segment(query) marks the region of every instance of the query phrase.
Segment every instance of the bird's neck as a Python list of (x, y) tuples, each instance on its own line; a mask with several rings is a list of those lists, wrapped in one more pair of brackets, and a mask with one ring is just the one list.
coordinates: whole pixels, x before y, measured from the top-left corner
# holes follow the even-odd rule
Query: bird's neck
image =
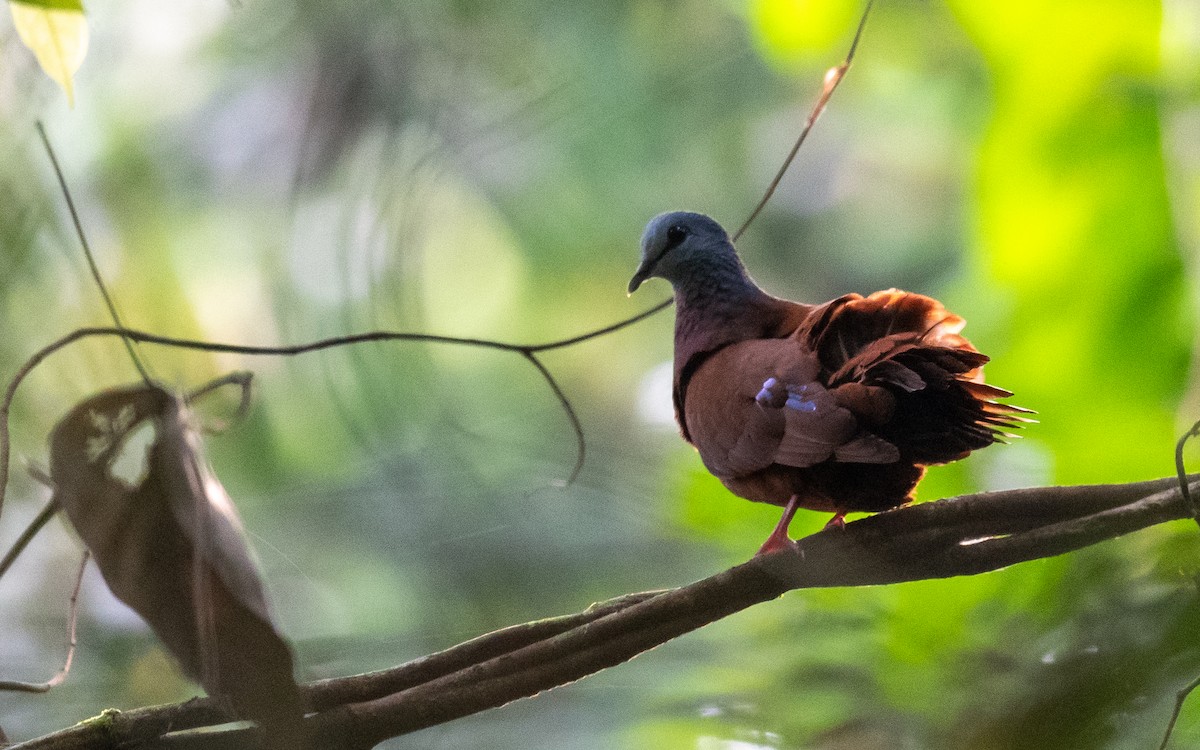
[(768, 338), (788, 335), (788, 320), (797, 316), (799, 306), (774, 297), (761, 290), (750, 277), (737, 259), (733, 258), (731, 263), (676, 280), (675, 285), (676, 322), (675, 331), (675, 370), (677, 378), (688, 361), (697, 354), (715, 350), (734, 342), (755, 338)]
[(709, 258), (705, 263), (686, 270), (684, 274), (672, 280), (678, 310), (686, 307), (698, 310), (708, 310), (726, 306), (735, 308), (756, 300), (769, 297), (750, 277), (739, 259), (732, 252), (729, 256)]

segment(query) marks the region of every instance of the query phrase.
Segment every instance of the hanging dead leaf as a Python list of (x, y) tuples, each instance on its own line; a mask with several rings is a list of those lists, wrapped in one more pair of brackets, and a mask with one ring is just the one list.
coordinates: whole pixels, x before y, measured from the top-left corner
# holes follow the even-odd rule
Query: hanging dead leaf
[(9, 5), (15, 27), (21, 40), (35, 55), (43, 71), (63, 88), (69, 104), (73, 106), (74, 91), (73, 78), (85, 58), (88, 44), (88, 27), (81, 0), (10, 0)]
[(199, 434), (190, 424), (188, 408), (180, 397), (161, 388), (141, 385), (102, 393), (79, 404), (57, 424), (50, 438), (50, 457), (55, 496), (94, 557), (112, 592), (141, 615), (187, 672), (211, 694), (227, 696), (239, 716), (256, 721), (264, 728), (264, 739), (275, 748), (303, 745), (302, 705), (292, 671), (292, 652), (273, 626), (263, 586), (232, 502), (204, 459)]

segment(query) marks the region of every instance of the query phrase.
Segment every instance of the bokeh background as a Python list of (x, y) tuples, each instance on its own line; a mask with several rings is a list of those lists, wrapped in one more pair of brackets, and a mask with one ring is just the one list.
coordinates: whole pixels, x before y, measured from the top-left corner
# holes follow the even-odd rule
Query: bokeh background
[[(625, 297), (644, 221), (664, 209), (704, 210), (733, 228), (746, 216), (796, 135), (828, 68), (841, 60), (862, 7), (846, 0), (334, 1), (96, 0), (88, 6), (93, 41), (70, 110), (5, 24), (0, 24), (0, 371), (6, 379), (34, 350), (73, 327), (106, 322), (32, 125), (43, 119), (58, 150), (103, 271), (130, 325), (166, 334), (240, 343), (293, 343), (380, 327), (533, 343), (581, 333), (632, 315), (667, 296), (661, 281)], [(931, 472), (919, 497), (1057, 482), (1124, 482), (1171, 474), (1174, 439), (1200, 415), (1194, 374), (1200, 217), (1200, 7), (1193, 1), (883, 2), (874, 10), (854, 67), (769, 207), (739, 245), (754, 276), (773, 293), (807, 301), (895, 286), (938, 296), (969, 321), (967, 335), (994, 359), (988, 375), (1040, 415), (1021, 440)], [(708, 475), (669, 421), (672, 314), (668, 311), (625, 331), (546, 355), (587, 429), (588, 460), (577, 483), (562, 486), (575, 457), (569, 424), (538, 375), (518, 357), (476, 349), (383, 343), (283, 360), (141, 349), (159, 379), (185, 388), (232, 369), (253, 369), (258, 389), (249, 418), (208, 445), (214, 466), (243, 512), (304, 680), (383, 668), (509, 624), (571, 611), (622, 593), (685, 583), (746, 559), (770, 530), (778, 510), (736, 500)], [(1200, 672), (1200, 535), (1183, 521), (1070, 555), (966, 579), (788, 594), (571, 687), (389, 743), (404, 748), (1143, 748), (1157, 746), (1176, 690)], [(80, 652), (68, 683), (46, 696), (0, 695), (0, 726), (18, 741), (99, 713), (195, 695), (140, 623), (89, 573), (82, 598)], [(121, 346), (110, 340), (82, 343), (48, 360), (20, 390), (13, 412), (15, 471), (0, 531), (5, 548), (47, 496), (19, 467), (46, 462), (45, 437), (59, 416), (92, 391), (136, 379)], [(0, 677), (44, 680), (62, 660), (65, 605), (79, 544), (56, 522), (0, 584)], [(1200, 745), (1200, 695), (1184, 708), (1176, 746)], [(827, 519), (804, 513), (792, 530), (811, 533)], [(213, 418), (229, 414), (233, 398), (205, 406)]]

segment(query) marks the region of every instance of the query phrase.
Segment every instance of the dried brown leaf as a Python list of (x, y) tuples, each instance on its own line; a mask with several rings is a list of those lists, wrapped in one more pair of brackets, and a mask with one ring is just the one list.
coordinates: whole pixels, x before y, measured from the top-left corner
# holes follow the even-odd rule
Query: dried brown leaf
[[(140, 385), (101, 393), (78, 405), (58, 423), (51, 436), (50, 462), (56, 498), (91, 552), (113, 593), (142, 616), (188, 674), (199, 681), (210, 694), (228, 697), (239, 716), (259, 722), (271, 746), (294, 747), (302, 742), (302, 705), (293, 675), (291, 650), (274, 628), (262, 582), (234, 506), (204, 458), (199, 433), (192, 427), (184, 399), (157, 386)], [(139, 441), (148, 437), (148, 449)]]

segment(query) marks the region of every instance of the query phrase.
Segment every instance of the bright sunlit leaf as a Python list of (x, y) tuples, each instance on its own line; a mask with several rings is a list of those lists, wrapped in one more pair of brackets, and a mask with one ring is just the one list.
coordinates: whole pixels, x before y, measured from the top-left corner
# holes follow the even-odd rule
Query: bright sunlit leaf
[(1162, 12), (1156, 4), (1114, 3), (1102, 14), (1090, 3), (982, 5), (963, 1), (955, 6), (983, 54), (994, 87), (993, 119), (979, 148), (978, 228), (987, 283), (1011, 289), (1011, 306), (1003, 323), (1012, 333), (1011, 348), (990, 365), (990, 376), (1021, 395), (1021, 402), (1043, 415), (1034, 437), (1052, 448), (1054, 480), (1064, 482), (1101, 481), (1153, 476), (1168, 468), (1178, 428), (1176, 405), (1188, 382), (1194, 320), (1164, 166), (1160, 104), (1152, 94), (1161, 54)]
[(39, 64), (46, 74), (63, 88), (69, 104), (73, 105), (73, 76), (81, 65), (86, 54), (88, 39), (87, 23), (80, 0), (14, 0), (9, 3), (15, 27), (21, 40), (37, 57)]
[(768, 56), (782, 62), (791, 62), (826, 53), (844, 40), (844, 36), (848, 29), (852, 29), (861, 11), (859, 3), (849, 0), (755, 0), (750, 7), (751, 28)]

